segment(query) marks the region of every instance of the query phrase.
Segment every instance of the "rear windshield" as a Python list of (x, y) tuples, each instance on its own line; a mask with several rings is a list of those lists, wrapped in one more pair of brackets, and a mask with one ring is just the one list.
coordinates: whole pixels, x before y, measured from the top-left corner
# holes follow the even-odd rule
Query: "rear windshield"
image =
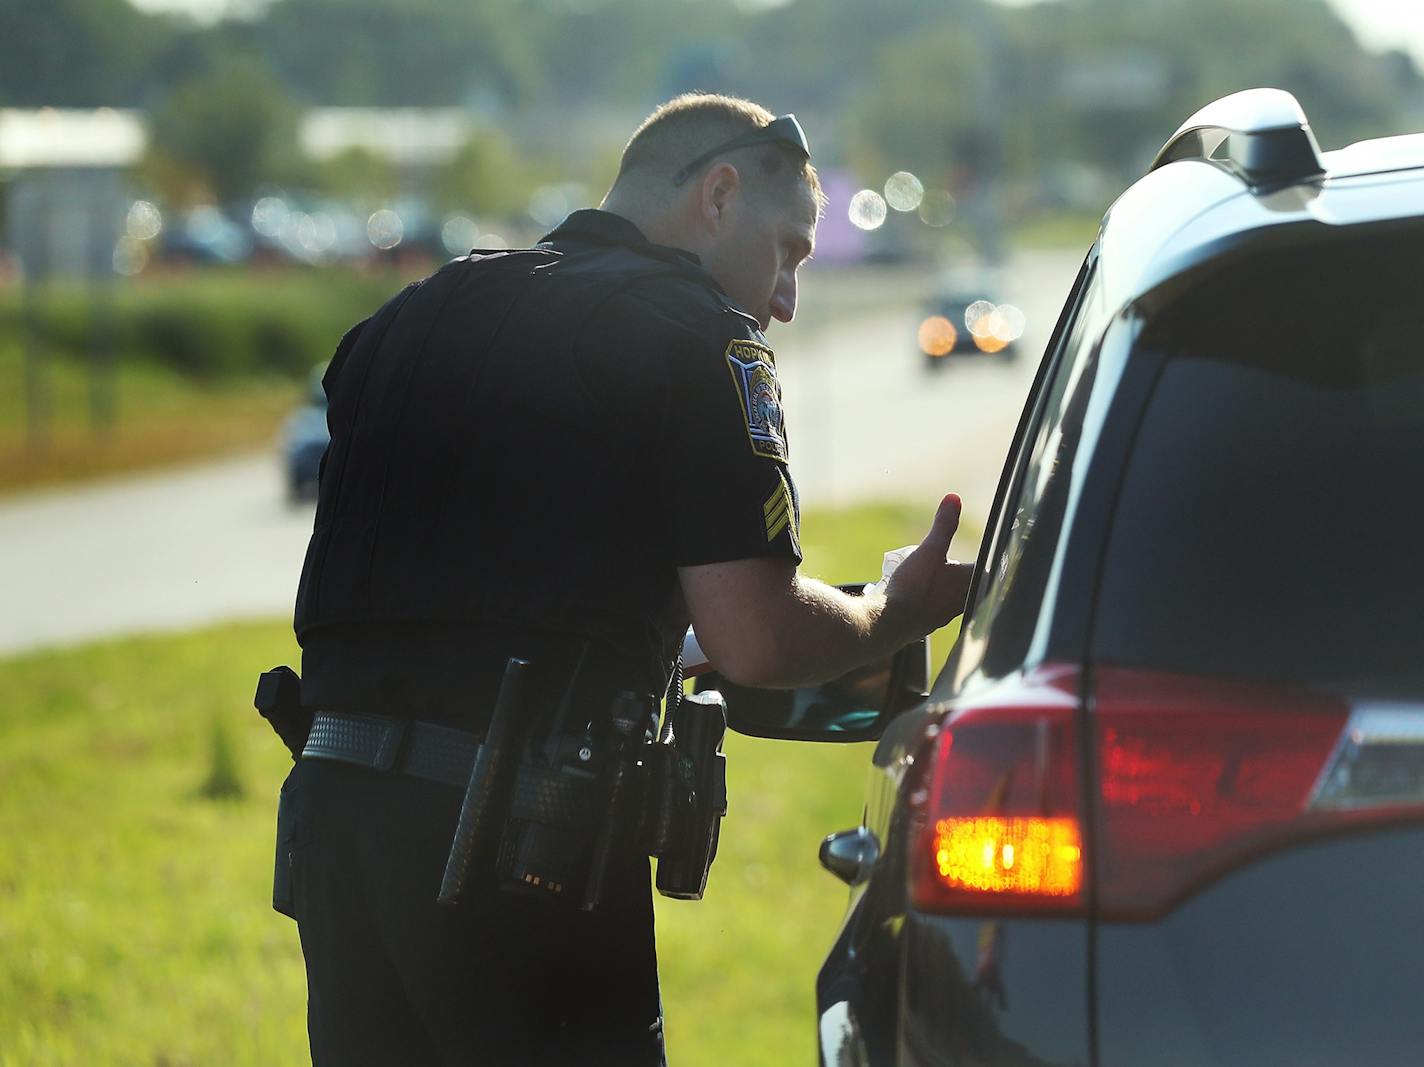
[(1145, 331), (1141, 344), (1159, 347), (1168, 356), (1134, 445), (1112, 530), (1094, 626), (1093, 651), (1103, 660), (1214, 675), (1296, 680), (1358, 689), (1418, 692), (1424, 679), (1424, 254), (1420, 229), (1395, 230), (1322, 253), (1319, 245), (1253, 258), (1197, 288)]

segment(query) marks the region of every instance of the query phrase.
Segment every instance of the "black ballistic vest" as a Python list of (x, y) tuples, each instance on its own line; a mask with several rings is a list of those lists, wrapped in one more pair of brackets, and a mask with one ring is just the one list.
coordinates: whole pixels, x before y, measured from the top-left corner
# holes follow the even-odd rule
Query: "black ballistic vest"
[(642, 289), (638, 308), (655, 307), (673, 332), (725, 334), (727, 315), (745, 320), (692, 260), (651, 245), (556, 240), (552, 247), (463, 256), (400, 293), (343, 339), (325, 376), (331, 442), (323, 463), (316, 517), (297, 596), (295, 628), (304, 650), (304, 696), (308, 703), (449, 721), (460, 719), (452, 704), (486, 705), (509, 654), (558, 664), (544, 679), (556, 689), (582, 643), (592, 641), (608, 686), (655, 692), (664, 681), (686, 621), (667, 532), (666, 499), (653, 472), (656, 447), (671, 418), (667, 375), (677, 372), (663, 333), (629, 319), (627, 296)]

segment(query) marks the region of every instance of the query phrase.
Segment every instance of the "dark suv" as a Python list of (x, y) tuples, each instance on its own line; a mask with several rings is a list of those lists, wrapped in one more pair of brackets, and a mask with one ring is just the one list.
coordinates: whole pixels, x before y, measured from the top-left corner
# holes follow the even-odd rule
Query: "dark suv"
[(824, 1064), (1188, 1066), (1424, 1063), (1424, 279), (1424, 136), (1388, 138), (1322, 154), (1295, 99), (1279, 90), (1254, 90), (1223, 99), (1194, 115), (1107, 214), (1042, 361), (993, 503), (960, 641), (925, 701), (907, 711), (823, 713), (819, 728), (778, 729), (774, 696), (731, 692), (733, 724), (747, 732), (825, 740), (879, 737), (863, 824), (823, 843), (822, 862), (852, 885), (850, 908), (817, 983)]

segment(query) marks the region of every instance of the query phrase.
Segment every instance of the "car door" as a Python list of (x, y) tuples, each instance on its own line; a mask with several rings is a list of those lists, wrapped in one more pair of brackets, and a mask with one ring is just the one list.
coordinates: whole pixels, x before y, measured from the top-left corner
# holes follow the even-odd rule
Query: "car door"
[[(907, 913), (905, 844), (908, 826), (905, 793), (929, 726), (943, 716), (957, 673), (966, 668), (962, 640), (940, 676), (929, 702), (891, 721), (877, 746), (868, 777), (862, 825), (832, 836), (859, 859), (850, 881), (850, 899), (842, 929), (817, 981), (823, 1055), (826, 1063), (889, 1062), (897, 1055), (901, 995), (902, 935)], [(1091, 303), (1094, 256), (1090, 255), (1079, 273), (1034, 382), (1003, 469), (968, 601), (962, 633), (972, 633), (978, 616), (998, 606), (992, 594), (1001, 587), (985, 579), (997, 554), (1005, 551), (1032, 463), (1042, 460), (1045, 435), (1062, 420), (1063, 395), (1074, 360), (1087, 347), (1084, 309)], [(1012, 514), (1005, 501), (1016, 502)]]

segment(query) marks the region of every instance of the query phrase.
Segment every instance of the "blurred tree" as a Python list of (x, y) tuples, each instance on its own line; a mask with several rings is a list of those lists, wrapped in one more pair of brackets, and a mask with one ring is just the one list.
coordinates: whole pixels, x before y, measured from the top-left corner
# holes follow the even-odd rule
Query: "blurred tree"
[(324, 191), (340, 198), (364, 205), (378, 205), (395, 197), (400, 190), (401, 183), (399, 169), (390, 158), (364, 147), (353, 145), (330, 159), (323, 161), (316, 170), (319, 184)]
[(941, 186), (956, 167), (972, 166), (977, 123), (974, 86), (985, 60), (971, 37), (953, 28), (886, 46), (874, 62), (860, 94), (849, 101), (846, 123), (846, 156), (859, 173), (887, 175), (897, 170), (910, 170)]
[(253, 57), (239, 56), (224, 60), (215, 69), (178, 86), (152, 116), (148, 174), (157, 181), (171, 203), (189, 203), (206, 198), (226, 203), (248, 199), (262, 182), (290, 180), (300, 169), (295, 135), (297, 112), (263, 63)]
[(587, 187), (592, 198), (590, 202), (596, 204), (610, 187), (616, 177), (625, 141), (611, 142), (598, 151), (592, 153), (583, 161), (584, 165), (582, 172), (575, 175), (576, 180), (582, 181)]
[[(507, 179), (526, 197), (533, 167), (518, 154), (541, 150), (553, 159), (552, 180), (585, 179), (605, 140), (611, 153), (628, 117), (676, 92), (694, 88), (736, 92), (806, 120), (821, 164), (924, 169), (929, 181), (992, 156), (1000, 177), (1031, 179), (1065, 162), (1106, 175), (1114, 185), (1133, 176), (1187, 113), (1219, 95), (1254, 85), (1277, 85), (1297, 93), (1325, 146), (1400, 128), (1424, 114), (1424, 90), (1413, 62), (1399, 54), (1372, 56), (1360, 47), (1327, 0), (1055, 0), (1008, 7), (985, 0), (621, 0), (276, 0), (251, 18), (208, 25), (139, 13), (124, 0), (0, 0), (0, 101), (17, 106), (159, 103), (164, 135), (148, 170), (186, 195), (228, 196), (254, 179), (293, 173), (292, 155), (275, 147), (291, 130), (281, 94), (246, 55), (260, 55), (304, 105), (462, 106), (507, 124), (507, 144), (480, 143), (440, 177), (442, 199), (486, 198)], [(223, 81), (252, 89), (248, 116), (217, 102)], [(208, 133), (205, 119), (182, 118), (211, 113), (228, 133)], [(365, 166), (353, 181), (380, 185), (385, 180)], [(481, 177), (510, 167), (504, 148), (515, 154), (514, 176)], [(191, 95), (204, 86), (208, 104)]]
[(331, 105), (376, 106), (448, 106), (491, 94), (504, 101), (521, 101), (546, 74), (536, 53), (541, 6), (512, 0), (316, 0), (283, 0), (272, 5), (259, 25), (263, 49), (279, 73), (307, 100)]
[[(848, 102), (846, 139), (853, 162), (872, 174), (902, 167), (973, 169), (974, 156), (996, 151), (1006, 177), (1031, 178), (1060, 161), (1076, 161), (1108, 174), (1114, 183), (1132, 180), (1180, 122), (1198, 107), (1230, 92), (1261, 85), (1279, 86), (1297, 94), (1326, 148), (1399, 127), (1399, 100), (1413, 90), (1396, 57), (1376, 57), (1363, 51), (1325, 0), (1073, 0), (1013, 8), (985, 7), (977, 13), (961, 3), (957, 20), (946, 19), (937, 29), (882, 45), (858, 96)], [(992, 27), (993, 48), (984, 48), (985, 27)]]
[(491, 129), (473, 135), (451, 161), (438, 169), (431, 182), (431, 193), (436, 209), (442, 211), (468, 211), (482, 217), (507, 218), (523, 211), (526, 206), (531, 188), (539, 182), (534, 167), (520, 158), (509, 138), (500, 131)]
[(537, 53), (545, 75), (538, 96), (549, 101), (586, 99), (623, 100), (641, 109), (686, 90), (747, 92), (745, 77), (757, 48), (744, 38), (750, 20), (728, 0), (545, 0), (542, 16), (530, 24), (537, 36)]
[(211, 24), (202, 24), (189, 20), (175, 20), (161, 50), (155, 55), (150, 66), (144, 90), (144, 102), (150, 106), (160, 105), (176, 86), (197, 79), (221, 65), (227, 56), (259, 54), (255, 25), (246, 21), (226, 20)]
[(1190, 11), (1179, 4), (1160, 8), (1158, 24), (1166, 40), (1181, 40), (1192, 60), (1192, 75), (1187, 81), (1196, 96), (1195, 107), (1225, 93), (1265, 84), (1290, 89), (1299, 99), (1324, 147), (1338, 147), (1355, 138), (1386, 132), (1396, 121), (1398, 101), (1392, 98), (1388, 66), (1381, 58), (1365, 53), (1335, 10), (1324, 0), (1256, 0), (1247, 7), (1231, 0), (1197, 0)]
[(175, 31), (175, 20), (141, 13), (125, 0), (47, 0), (41, 3), (7, 0), (0, 4), (0, 101), (15, 107), (70, 107), (135, 106), (143, 101), (151, 63), (160, 54)]
[[(1044, 106), (1043, 117), (1074, 133), (1065, 149), (1076, 158), (1101, 162), (1131, 177), (1190, 113), (1219, 96), (1258, 85), (1286, 88), (1299, 98), (1326, 148), (1397, 125), (1399, 102), (1390, 90), (1389, 63), (1363, 51), (1332, 7), (1323, 0), (1192, 0), (1066, 0), (1015, 13), (1020, 19), (1029, 20), (1062, 52), (1059, 86), (1036, 86), (1034, 98)], [(1082, 93), (1094, 84), (1088, 65), (1120, 62), (1124, 56), (1134, 57), (1139, 68), (1155, 67), (1161, 77), (1148, 93), (1120, 91), (1095, 97)], [(1111, 88), (1112, 81), (1099, 79), (1097, 86)]]
[[(798, 0), (758, 10), (743, 2), (742, 25), (734, 27), (750, 53), (741, 92), (775, 102), (777, 109), (814, 109), (836, 113), (856, 105), (884, 71), (880, 59), (887, 48), (907, 45), (922, 34), (944, 38), (965, 34), (965, 13), (985, 0), (940, 0), (932, 4), (919, 0), (879, 0), (873, 5), (855, 0)], [(929, 79), (920, 82), (921, 93), (943, 96), (955, 87), (953, 72), (932, 67)], [(938, 80), (948, 72), (949, 81)]]

